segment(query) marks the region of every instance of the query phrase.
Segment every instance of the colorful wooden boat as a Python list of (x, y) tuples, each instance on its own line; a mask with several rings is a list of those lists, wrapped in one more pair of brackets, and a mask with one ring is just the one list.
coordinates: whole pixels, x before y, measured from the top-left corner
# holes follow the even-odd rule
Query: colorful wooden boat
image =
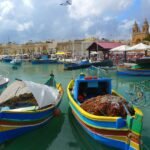
[(122, 65), (118, 66), (117, 69), (117, 73), (121, 75), (125, 75), (140, 76), (150, 76), (150, 57), (143, 57), (145, 58), (138, 59), (136, 60), (136, 64), (132, 66)]
[[(4, 100), (1, 97), (6, 96), (2, 93), (0, 97), (0, 139), (0, 143), (2, 143), (9, 140), (14, 138), (27, 132), (42, 126), (48, 122), (58, 111), (56, 111), (61, 101), (63, 93), (63, 89), (60, 83), (57, 83), (55, 89), (46, 85), (40, 84), (38, 84), (37, 89), (40, 87), (42, 88), (38, 90), (37, 95), (35, 95), (36, 89), (33, 94), (37, 101), (38, 105), (32, 104), (28, 104), (30, 103), (25, 104), (24, 100), (19, 104), (13, 104), (13, 101), (11, 101), (1, 102)], [(50, 102), (48, 98), (49, 97), (55, 101)], [(23, 83), (21, 87), (22, 88), (24, 89), (24, 85), (27, 83), (25, 81), (23, 86)], [(16, 82), (12, 84), (18, 84), (18, 82), (23, 82), (21, 81), (16, 81)], [(50, 79), (47, 83), (47, 84), (52, 83)], [(50, 88), (54, 92), (49, 93)], [(42, 96), (43, 95), (41, 94), (46, 92), (47, 93), (47, 97), (45, 94)], [(54, 95), (55, 91), (57, 91), (57, 95)], [(32, 86), (28, 86), (29, 90)], [(48, 92), (44, 90), (47, 88)], [(10, 86), (7, 88), (11, 88), (11, 84)], [(16, 93), (15, 88), (12, 93), (15, 91)], [(36, 85), (35, 83), (31, 85)], [(5, 105), (8, 103), (10, 105)], [(38, 94), (38, 99), (37, 97)], [(41, 98), (41, 103), (40, 101)]]
[(16, 58), (11, 61), (9, 62), (13, 65), (21, 65), (22, 64), (22, 60), (17, 58)]
[(11, 62), (13, 58), (10, 56), (4, 56), (6, 57), (2, 58), (2, 61), (5, 62), (10, 63), (10, 60)]
[(134, 69), (124, 66), (118, 66), (117, 69), (117, 74), (121, 75), (125, 75), (138, 76), (150, 76), (150, 69)]
[[(135, 114), (134, 115), (130, 115), (128, 111), (126, 107), (125, 107), (127, 112), (128, 112), (128, 115), (124, 118), (120, 116), (102, 116), (92, 114), (86, 111), (81, 107), (82, 102), (81, 104), (79, 97), (80, 89), (83, 85), (87, 84), (86, 91), (86, 93), (89, 98), (89, 96), (94, 97), (98, 95), (102, 95), (103, 88), (105, 88), (105, 94), (109, 94), (121, 96), (111, 89), (111, 79), (105, 78), (85, 77), (85, 75), (81, 75), (75, 80), (71, 80), (69, 84), (68, 83), (67, 92), (70, 106), (72, 110), (72, 112), (76, 119), (84, 130), (94, 139), (108, 146), (113, 147), (124, 150), (140, 150), (140, 141), (142, 129), (142, 122), (143, 116), (142, 112), (138, 108), (134, 107)], [(84, 101), (86, 100), (88, 99), (84, 99)]]
[(94, 67), (100, 66), (104, 66), (102, 67), (107, 66), (112, 67), (113, 65), (112, 61), (110, 60), (105, 60), (101, 62), (96, 62), (82, 61), (75, 63), (64, 63), (64, 70), (72, 70), (76, 69), (87, 68), (91, 66), (96, 66)]
[(56, 59), (46, 59), (48, 60), (42, 59), (37, 60), (39, 59), (34, 59), (36, 60), (32, 60), (32, 64), (57, 64), (58, 62), (58, 60)]
[(59, 63), (57, 58), (48, 58), (48, 56), (46, 55), (44, 55), (40, 58), (42, 59), (34, 59), (32, 60), (32, 64), (55, 64)]

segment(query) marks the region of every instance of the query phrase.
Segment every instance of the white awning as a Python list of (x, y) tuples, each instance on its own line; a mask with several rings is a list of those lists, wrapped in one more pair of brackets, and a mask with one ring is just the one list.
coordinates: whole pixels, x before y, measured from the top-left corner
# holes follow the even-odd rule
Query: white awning
[(122, 52), (127, 51), (130, 47), (127, 45), (123, 45), (116, 47), (110, 50), (110, 52)]
[(133, 46), (128, 49), (127, 51), (137, 51), (146, 50), (150, 50), (150, 45), (142, 44), (144, 43), (140, 43), (138, 44)]

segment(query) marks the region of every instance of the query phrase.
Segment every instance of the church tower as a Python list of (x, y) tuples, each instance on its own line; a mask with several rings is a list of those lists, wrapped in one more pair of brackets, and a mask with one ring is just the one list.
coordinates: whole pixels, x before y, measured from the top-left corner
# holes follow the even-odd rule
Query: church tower
[(136, 20), (135, 22), (132, 29), (132, 33), (135, 34), (140, 32), (140, 30), (137, 23), (136, 24)]
[(147, 19), (145, 19), (142, 29), (142, 33), (143, 32), (148, 34), (149, 32), (149, 25)]
[(147, 37), (150, 35), (149, 32), (149, 24), (146, 18), (145, 20), (142, 27), (142, 31), (140, 31), (140, 30), (137, 23), (135, 22), (132, 29), (132, 42), (133, 46), (135, 44), (137, 44), (141, 42)]

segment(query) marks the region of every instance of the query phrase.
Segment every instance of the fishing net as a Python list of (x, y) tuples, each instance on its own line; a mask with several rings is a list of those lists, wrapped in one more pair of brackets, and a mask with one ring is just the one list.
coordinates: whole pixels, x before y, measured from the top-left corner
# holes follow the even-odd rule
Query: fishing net
[(98, 96), (87, 100), (81, 104), (81, 107), (86, 111), (92, 114), (102, 116), (120, 116), (124, 118), (127, 116), (127, 111), (126, 113), (127, 109), (131, 115), (135, 115), (133, 114), (135, 113), (133, 107), (122, 98), (118, 96), (108, 94), (103, 96)]

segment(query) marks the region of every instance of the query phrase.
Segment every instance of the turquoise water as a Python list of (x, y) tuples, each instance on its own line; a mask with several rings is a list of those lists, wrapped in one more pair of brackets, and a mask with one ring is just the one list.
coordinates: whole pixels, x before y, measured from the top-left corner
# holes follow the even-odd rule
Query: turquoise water
[[(43, 83), (49, 78), (49, 74), (50, 74), (52, 70), (54, 74), (57, 81), (62, 83), (63, 87), (65, 91), (62, 102), (60, 106), (61, 111), (61, 115), (52, 119), (48, 124), (40, 128), (29, 133), (27, 133), (17, 138), (0, 145), (0, 150), (108, 150), (112, 149), (101, 144), (95, 141), (82, 130), (72, 115), (69, 106), (66, 92), (66, 88), (68, 83), (71, 79), (76, 77), (80, 72), (83, 72), (91, 74), (95, 74), (96, 72), (85, 69), (84, 70), (66, 71), (63, 70), (63, 65), (33, 65), (29, 63), (24, 63), (21, 67), (16, 70), (12, 70), (11, 65), (0, 62), (0, 74), (3, 74), (10, 78), (10, 82), (13, 82), (15, 78), (21, 78), (19, 79), (29, 80), (41, 83)], [(115, 89), (125, 97), (131, 101), (136, 105), (141, 108), (144, 114), (143, 127), (142, 140), (143, 144), (143, 148), (147, 150), (150, 149), (150, 122), (149, 118), (150, 112), (150, 77), (129, 77), (117, 76), (114, 71), (109, 71), (102, 74), (108, 76), (112, 78), (113, 88)], [(136, 96), (140, 97), (141, 96), (140, 100), (134, 100), (138, 97)]]

